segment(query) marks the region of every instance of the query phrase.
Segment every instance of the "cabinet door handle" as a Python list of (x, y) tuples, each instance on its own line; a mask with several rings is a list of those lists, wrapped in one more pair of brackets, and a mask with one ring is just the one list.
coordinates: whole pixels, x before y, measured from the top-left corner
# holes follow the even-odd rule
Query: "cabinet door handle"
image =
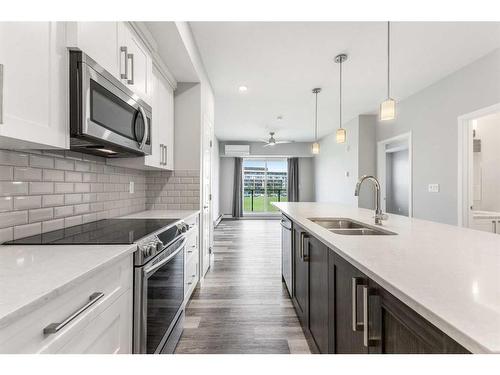
[(363, 327), (363, 342), (365, 347), (369, 347), (369, 326), (368, 322), (369, 308), (369, 303), (368, 299), (369, 291), (367, 286), (363, 286), (363, 319), (362, 323)]
[(73, 313), (67, 318), (63, 321), (59, 323), (52, 323), (47, 326), (43, 329), (43, 333), (47, 335), (56, 333), (66, 326), (68, 324), (75, 319), (86, 310), (96, 303), (103, 297), (104, 297), (104, 293), (100, 292), (96, 292), (89, 296), (89, 301), (83, 306)]
[(358, 286), (362, 286), (365, 282), (363, 278), (359, 277), (354, 277), (353, 276), (351, 285), (352, 299), (352, 330), (355, 332), (360, 330), (363, 329), (363, 325), (362, 321), (361, 323), (357, 321), (357, 313), (358, 309), (357, 302), (357, 292)]
[[(131, 64), (131, 78), (127, 80), (127, 83), (131, 85), (135, 84), (134, 83), (134, 54), (130, 53), (128, 54), (127, 55), (127, 60), (130, 60)], [(128, 75), (127, 76), (128, 78)]]
[(168, 157), (167, 150), (167, 145), (164, 145), (164, 157), (165, 155), (164, 160), (164, 164), (166, 167), (167, 163), (167, 159)]
[(300, 235), (300, 245), (299, 250), (300, 250), (299, 254), (301, 259), (305, 262), (307, 262), (309, 259), (307, 255), (305, 255), (304, 249), (305, 247), (304, 242), (305, 244), (305, 240), (309, 237), (308, 236), (305, 232), (301, 232)]
[(3, 124), (3, 95), (4, 77), (4, 65), (2, 64), (0, 64), (0, 124)]
[[(124, 73), (121, 73), (120, 76), (121, 79), (128, 79), (128, 58), (127, 47), (125, 46), (121, 46), (120, 49), (120, 55), (122, 55), (123, 53), (124, 59)], [(121, 65), (120, 63), (120, 67), (121, 69)]]
[(492, 232), (495, 233), (497, 232), (497, 221), (493, 220), (492, 223)]
[(163, 144), (160, 144), (160, 165), (163, 165), (164, 156), (163, 155), (164, 151)]

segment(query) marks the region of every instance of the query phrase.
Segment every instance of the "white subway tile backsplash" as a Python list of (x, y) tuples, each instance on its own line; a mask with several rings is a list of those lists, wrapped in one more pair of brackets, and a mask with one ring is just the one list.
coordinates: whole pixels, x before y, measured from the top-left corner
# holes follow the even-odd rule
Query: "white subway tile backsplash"
[(68, 182), (82, 182), (82, 173), (80, 172), (76, 172), (66, 171), (65, 174), (65, 181)]
[(73, 160), (61, 159), (57, 158), (56, 160), (55, 158), (55, 169), (66, 170), (74, 170), (74, 162)]
[(32, 223), (34, 224), (29, 224), (17, 226), (14, 227), (14, 239), (17, 239), (30, 236), (36, 235), (41, 233), (41, 223)]
[(56, 219), (54, 220), (50, 220), (42, 222), (42, 233), (45, 233), (51, 231), (58, 230), (64, 228), (64, 219)]
[(42, 175), (44, 181), (64, 181), (64, 171), (51, 169), (44, 169)]
[(42, 178), (42, 171), (41, 169), (26, 167), (15, 167), (14, 170), (14, 180), (25, 181), (40, 181)]
[(57, 193), (72, 193), (74, 190), (74, 184), (72, 183), (64, 183), (60, 182), (62, 183), (55, 183), (54, 186), (54, 192)]
[(54, 168), (54, 159), (50, 157), (38, 155), (31, 154), (29, 157), (31, 167), (44, 168), (50, 168), (50, 169)]
[(20, 210), (36, 208), (40, 208), (41, 206), (41, 196), (20, 196), (18, 197), (14, 197), (14, 209), (16, 210)]
[(28, 221), (28, 211), (12, 211), (8, 212), (0, 213), (0, 228), (4, 228), (13, 226), (17, 225), (26, 224)]
[[(80, 224), (154, 208), (161, 209), (197, 209), (199, 204), (199, 171), (151, 171), (147, 172), (106, 165), (103, 158), (66, 151), (49, 150), (40, 152), (31, 151), (23, 152), (0, 150), (0, 243), (12, 239)], [(135, 181), (135, 194), (129, 194), (129, 181)]]
[(30, 182), (29, 185), (29, 193), (32, 194), (49, 194), (54, 192), (54, 183), (50, 182)]
[(0, 229), (0, 243), (1, 243), (13, 240), (13, 227), (8, 227), (10, 228), (6, 228)]
[(12, 211), (13, 209), (13, 197), (0, 197), (0, 212)]
[(13, 167), (9, 166), (0, 166), (0, 181), (9, 181), (13, 180)]
[(43, 221), (49, 220), (53, 218), (53, 208), (41, 208), (39, 209), (35, 209), (29, 210), (29, 221), (30, 223)]
[(28, 184), (27, 182), (15, 181), (4, 182), (0, 181), (0, 196), (23, 195), (28, 194)]
[(82, 216), (80, 215), (78, 216), (66, 217), (64, 220), (64, 224), (65, 228), (73, 226), (82, 224)]
[(28, 166), (28, 154), (27, 154), (23, 152), (17, 152), (5, 150), (0, 150), (0, 164), (2, 165), (19, 166)]
[(42, 206), (45, 207), (61, 206), (64, 205), (64, 195), (60, 194), (58, 195), (46, 195), (42, 196)]
[(73, 206), (62, 206), (60, 207), (55, 207), (54, 210), (54, 217), (58, 218), (61, 217), (65, 217), (73, 215)]

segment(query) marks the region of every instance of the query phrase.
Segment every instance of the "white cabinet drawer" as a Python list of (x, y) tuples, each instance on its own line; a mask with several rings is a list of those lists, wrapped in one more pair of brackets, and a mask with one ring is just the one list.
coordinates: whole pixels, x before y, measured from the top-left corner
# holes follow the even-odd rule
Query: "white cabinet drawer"
[(185, 272), (185, 301), (187, 302), (197, 284), (199, 277), (199, 266), (198, 268), (199, 263), (198, 258), (193, 257), (186, 263)]
[[(88, 354), (126, 354), (131, 353), (132, 349), (131, 333), (132, 327), (132, 289), (129, 289), (119, 296), (117, 300), (113, 303), (88, 324), (78, 331), (66, 344), (50, 352), (55, 353)], [(51, 346), (47, 349), (55, 349), (55, 347)]]
[(185, 250), (186, 257), (186, 263), (190, 261), (190, 259), (194, 258), (198, 258), (199, 253), (198, 248), (198, 233), (192, 232), (194, 233), (189, 234), (187, 238)]
[[(76, 284), (39, 308), (0, 330), (0, 353), (35, 353), (39, 352), (52, 353), (59, 351), (77, 337), (81, 335), (82, 329), (92, 329), (92, 322), (124, 294), (132, 289), (133, 277), (133, 271), (132, 254), (104, 269), (87, 279)], [(59, 331), (52, 334), (44, 334), (44, 328), (53, 323), (61, 323), (89, 302), (89, 296), (99, 291), (105, 295), (79, 314)], [(130, 313), (130, 326), (132, 323)], [(87, 350), (92, 350), (89, 345)]]

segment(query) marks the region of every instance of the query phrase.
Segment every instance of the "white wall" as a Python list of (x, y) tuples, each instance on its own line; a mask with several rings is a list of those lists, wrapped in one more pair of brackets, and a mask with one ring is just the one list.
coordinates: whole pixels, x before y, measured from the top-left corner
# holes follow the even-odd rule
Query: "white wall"
[(299, 200), (302, 202), (315, 202), (314, 179), (314, 158), (308, 157), (299, 157)]
[[(423, 90), (398, 103), (396, 121), (377, 123), (377, 140), (383, 140), (412, 130), (413, 154), (413, 215), (418, 218), (453, 224), (457, 223), (457, 210), (458, 130), (457, 117), (500, 102), (500, 48)], [(429, 193), (427, 189), (429, 183), (439, 183), (440, 193)]]
[(500, 212), (500, 196), (499, 192), (500, 184), (500, 116), (496, 119), (481, 119), (477, 121), (476, 138), (481, 140), (481, 153), (474, 153), (474, 157), (479, 160), (473, 167), (479, 166), (478, 176), (480, 180), (479, 185), (480, 200), (474, 201), (474, 208), (480, 210)]
[[(376, 156), (377, 152), (376, 137), (376, 131), (377, 115), (361, 115), (359, 118), (359, 135), (358, 158), (358, 178), (364, 175), (376, 175)], [(373, 189), (371, 186), (362, 186), (358, 199), (358, 207), (372, 209), (375, 205), (375, 199)]]
[(175, 131), (174, 133), (175, 145), (190, 145), (190, 147), (174, 147), (174, 168), (177, 170), (200, 170), (201, 130), (200, 124), (201, 110), (200, 106), (201, 94), (201, 86), (197, 83), (178, 83), (174, 99), (174, 111)]

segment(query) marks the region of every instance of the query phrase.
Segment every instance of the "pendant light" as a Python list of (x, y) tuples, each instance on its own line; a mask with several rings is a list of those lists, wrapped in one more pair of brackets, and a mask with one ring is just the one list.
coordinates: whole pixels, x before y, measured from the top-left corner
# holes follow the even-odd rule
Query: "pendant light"
[(381, 103), (380, 108), (380, 121), (387, 121), (395, 119), (396, 105), (395, 100), (390, 97), (390, 22), (387, 22), (387, 99)]
[(342, 64), (346, 61), (348, 56), (345, 54), (340, 54), (336, 56), (334, 61), (339, 64), (340, 68), (339, 70), (340, 72), (340, 81), (339, 85), (340, 89), (339, 94), (339, 129), (337, 129), (336, 134), (336, 142), (339, 143), (345, 143), (346, 141), (346, 131), (342, 126)]
[(315, 94), (315, 131), (314, 142), (312, 145), (312, 153), (316, 155), (317, 154), (319, 154), (320, 150), (320, 145), (318, 142), (318, 95), (321, 91), (321, 88), (314, 88), (312, 91), (313, 94)]

